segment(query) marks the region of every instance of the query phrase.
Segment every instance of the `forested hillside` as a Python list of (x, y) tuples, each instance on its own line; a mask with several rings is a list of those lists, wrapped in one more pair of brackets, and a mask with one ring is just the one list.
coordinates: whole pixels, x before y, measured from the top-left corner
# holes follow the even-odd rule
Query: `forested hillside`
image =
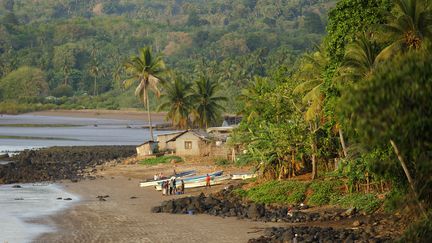
[[(125, 60), (145, 45), (152, 46), (155, 52), (163, 53), (165, 62), (172, 71), (186, 80), (192, 81), (204, 75), (222, 86), (229, 99), (228, 111), (235, 111), (237, 104), (236, 98), (242, 88), (246, 86), (254, 76), (268, 76), (271, 70), (278, 70), (278, 66), (285, 66), (287, 73), (295, 63), (296, 57), (320, 42), (325, 30), (327, 12), (335, 3), (331, 0), (193, 0), (189, 1), (181, 0), (159, 1), (151, 0), (21, 0), (0, 0), (0, 83), (4, 86), (10, 86), (11, 74), (14, 80), (20, 80), (17, 90), (37, 88), (30, 94), (51, 95), (57, 97), (74, 97), (68, 98), (45, 100), (28, 96), (29, 92), (16, 92), (12, 96), (9, 89), (1, 87), (3, 102), (12, 99), (21, 103), (53, 102), (75, 108), (100, 108), (141, 107), (136, 98), (122, 91), (121, 82), (125, 77), (122, 66)], [(26, 84), (26, 80), (31, 80), (29, 68), (37, 73), (39, 85)]]

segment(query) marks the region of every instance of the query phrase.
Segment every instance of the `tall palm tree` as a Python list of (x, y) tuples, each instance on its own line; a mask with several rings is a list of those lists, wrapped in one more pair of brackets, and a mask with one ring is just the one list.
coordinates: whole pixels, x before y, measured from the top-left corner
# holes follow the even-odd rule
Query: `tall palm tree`
[(164, 102), (157, 108), (160, 110), (169, 109), (167, 114), (167, 118), (171, 120), (173, 125), (179, 128), (184, 129), (189, 126), (189, 116), (191, 111), (192, 105), (192, 100), (193, 94), (191, 93), (191, 89), (192, 85), (177, 78), (172, 82), (168, 83), (164, 86), (164, 90), (161, 96)]
[(317, 178), (317, 155), (318, 151), (317, 144), (316, 133), (319, 129), (320, 125), (320, 120), (322, 116), (322, 107), (324, 98), (324, 94), (321, 89), (321, 87), (324, 82), (322, 74), (329, 62), (329, 58), (321, 48), (319, 50), (311, 54), (306, 54), (303, 58), (303, 62), (298, 73), (295, 77), (301, 81), (302, 81), (293, 91), (294, 94), (303, 94), (302, 102), (306, 104), (305, 120), (309, 123), (309, 127), (311, 134), (312, 142), (311, 140), (312, 158), (312, 179)]
[(432, 3), (428, 0), (395, 0), (396, 10), (395, 14), (390, 14), (389, 22), (382, 26), (384, 31), (384, 38), (387, 40), (391, 40), (390, 44), (381, 52), (378, 58), (381, 60), (387, 59), (395, 53), (399, 51), (405, 51), (411, 49), (419, 49), (422, 45), (425, 39), (432, 37)]
[(196, 117), (196, 121), (201, 128), (208, 128), (209, 123), (215, 122), (220, 113), (226, 109), (219, 103), (228, 99), (223, 96), (219, 96), (217, 93), (219, 87), (218, 84), (206, 78), (202, 78), (195, 82), (195, 87), (193, 99), (196, 106), (194, 110)]
[(133, 56), (129, 60), (124, 63), (124, 67), (126, 72), (129, 76), (124, 82), (126, 89), (136, 82), (138, 82), (138, 86), (137, 86), (135, 91), (135, 95), (139, 97), (147, 109), (149, 128), (150, 130), (151, 140), (155, 140), (154, 139), (151, 116), (150, 112), (149, 99), (149, 90), (153, 91), (158, 98), (160, 95), (160, 91), (158, 86), (161, 81), (164, 81), (161, 77), (166, 71), (165, 64), (161, 56), (153, 56), (150, 47), (144, 47), (139, 50), (139, 55)]

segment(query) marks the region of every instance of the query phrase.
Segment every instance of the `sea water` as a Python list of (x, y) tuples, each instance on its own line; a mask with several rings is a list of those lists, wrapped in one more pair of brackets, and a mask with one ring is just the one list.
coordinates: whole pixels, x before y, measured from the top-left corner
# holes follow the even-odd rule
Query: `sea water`
[[(29, 223), (29, 221), (52, 215), (71, 206), (79, 200), (78, 197), (63, 190), (61, 186), (53, 184), (20, 184), (23, 188), (13, 188), (13, 185), (0, 185), (0, 243), (6, 242), (10, 243), (19, 242), (29, 242), (41, 234), (57, 230), (51, 226)], [(63, 200), (70, 197), (73, 200)]]

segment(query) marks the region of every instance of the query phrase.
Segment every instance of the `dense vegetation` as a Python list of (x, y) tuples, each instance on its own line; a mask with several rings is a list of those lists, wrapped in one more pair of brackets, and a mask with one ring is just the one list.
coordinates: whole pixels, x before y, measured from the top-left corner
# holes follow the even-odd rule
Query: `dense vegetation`
[[(327, 27), (327, 35), (317, 49), (302, 56), (293, 69), (282, 65), (267, 77), (256, 77), (253, 83), (242, 91), (243, 108), (242, 113), (244, 118), (232, 143), (243, 148), (248, 152), (239, 159), (255, 162), (266, 178), (288, 178), (311, 171), (311, 179), (317, 179), (318, 184), (309, 187), (323, 192), (307, 201), (318, 205), (330, 203), (342, 204), (359, 200), (374, 202), (366, 208), (376, 209), (379, 204), (373, 194), (386, 194), (385, 208), (392, 209), (410, 208), (408, 219), (420, 218), (419, 223), (413, 226), (405, 237), (410, 242), (426, 242), (432, 230), (430, 216), (432, 172), (431, 121), (432, 79), (431, 73), (432, 3), (426, 0), (399, 0), (395, 1), (357, 0), (340, 0), (330, 12)], [(286, 186), (276, 185), (269, 187), (271, 191), (266, 197), (256, 193), (265, 191), (265, 185), (242, 194), (255, 199), (297, 202), (288, 195), (272, 196), (273, 191)], [(334, 186), (326, 187), (328, 179), (338, 181), (344, 186), (339, 190), (348, 194), (336, 200), (331, 197)], [(319, 195), (328, 195), (320, 199)], [(287, 76), (287, 69), (291, 70)]]
[[(35, 1), (29, 0), (5, 0), (0, 2), (0, 84), (19, 76), (25, 79), (29, 77), (25, 68), (35, 68), (39, 70), (40, 83), (49, 88), (43, 94), (47, 93), (58, 98), (34, 100), (24, 99), (13, 101), (23, 104), (48, 103), (65, 108), (102, 108), (115, 109), (127, 107), (141, 107), (136, 98), (131, 95), (132, 91), (124, 92), (121, 83), (126, 77), (122, 64), (142, 46), (152, 46), (154, 52), (163, 54), (168, 67), (183, 75), (186, 81), (201, 79), (203, 75), (208, 79), (218, 83), (224, 88), (229, 101), (227, 111), (234, 112), (239, 104), (235, 99), (241, 88), (245, 87), (254, 75), (265, 76), (280, 65), (292, 66), (297, 56), (320, 41), (323, 34), (328, 10), (334, 0), (310, 0), (306, 1), (290, 0), (278, 1), (276, 5), (270, 0), (200, 1), (187, 1), (177, 0), (163, 1), (149, 0), (139, 1), (101, 0), (97, 1), (69, 0), (56, 1), (52, 0)], [(1, 87), (4, 101), (12, 99), (13, 94)], [(26, 94), (21, 86), (17, 86), (15, 92), (22, 92), (21, 97), (40, 93)], [(154, 111), (160, 102), (150, 102)], [(56, 99), (64, 96), (69, 98)], [(154, 99), (152, 93), (150, 99)]]

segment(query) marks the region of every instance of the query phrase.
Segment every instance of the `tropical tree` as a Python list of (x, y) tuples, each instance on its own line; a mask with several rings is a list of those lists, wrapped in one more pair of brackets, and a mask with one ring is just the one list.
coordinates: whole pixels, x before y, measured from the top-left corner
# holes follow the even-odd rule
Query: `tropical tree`
[(151, 140), (155, 140), (154, 139), (151, 116), (150, 112), (149, 99), (149, 90), (153, 91), (158, 98), (160, 96), (159, 83), (163, 80), (161, 76), (167, 71), (164, 61), (160, 55), (154, 56), (151, 51), (150, 47), (147, 46), (140, 49), (138, 56), (132, 56), (129, 60), (124, 63), (124, 67), (127, 74), (130, 77), (124, 81), (124, 84), (127, 89), (129, 87), (136, 82), (138, 82), (138, 85), (135, 90), (135, 95), (139, 97), (147, 109), (149, 128), (150, 130)]
[(362, 33), (355, 41), (347, 46), (345, 55), (341, 65), (339, 69), (339, 75), (334, 76), (336, 79), (346, 81), (357, 81), (361, 79), (366, 78), (371, 75), (372, 72), (377, 65), (379, 61), (378, 56), (381, 51), (380, 46), (373, 39), (373, 34)]
[(210, 124), (216, 121), (221, 112), (226, 109), (220, 103), (227, 100), (227, 98), (223, 96), (218, 95), (219, 85), (209, 79), (203, 77), (195, 82), (195, 88), (193, 98), (195, 105), (194, 111), (196, 118), (195, 122), (202, 128), (208, 128), (209, 124)]
[(317, 178), (317, 155), (318, 151), (316, 134), (319, 129), (322, 115), (322, 109), (324, 98), (324, 94), (322, 91), (322, 86), (324, 82), (324, 78), (322, 74), (329, 63), (329, 59), (322, 49), (311, 54), (307, 54), (303, 57), (303, 61), (298, 72), (295, 76), (301, 83), (294, 88), (293, 93), (296, 94), (303, 94), (302, 102), (306, 105), (305, 120), (309, 123), (309, 127), (311, 134), (312, 164), (312, 179)]
[(418, 49), (422, 46), (425, 39), (432, 37), (432, 3), (428, 0), (395, 0), (396, 10), (393, 14), (389, 12), (389, 20), (387, 24), (382, 25), (384, 32), (384, 40), (390, 40), (389, 45), (380, 53), (379, 58), (382, 59), (387, 59), (394, 54), (400, 51), (405, 51), (411, 49)]
[(190, 121), (189, 116), (191, 111), (192, 105), (192, 101), (193, 93), (192, 95), (191, 90), (192, 84), (185, 82), (178, 78), (175, 78), (173, 82), (167, 83), (164, 87), (164, 91), (161, 96), (163, 100), (162, 105), (161, 103), (157, 110), (163, 110), (168, 109), (167, 117), (166, 118), (171, 120), (173, 125), (179, 128), (184, 129), (188, 127)]

